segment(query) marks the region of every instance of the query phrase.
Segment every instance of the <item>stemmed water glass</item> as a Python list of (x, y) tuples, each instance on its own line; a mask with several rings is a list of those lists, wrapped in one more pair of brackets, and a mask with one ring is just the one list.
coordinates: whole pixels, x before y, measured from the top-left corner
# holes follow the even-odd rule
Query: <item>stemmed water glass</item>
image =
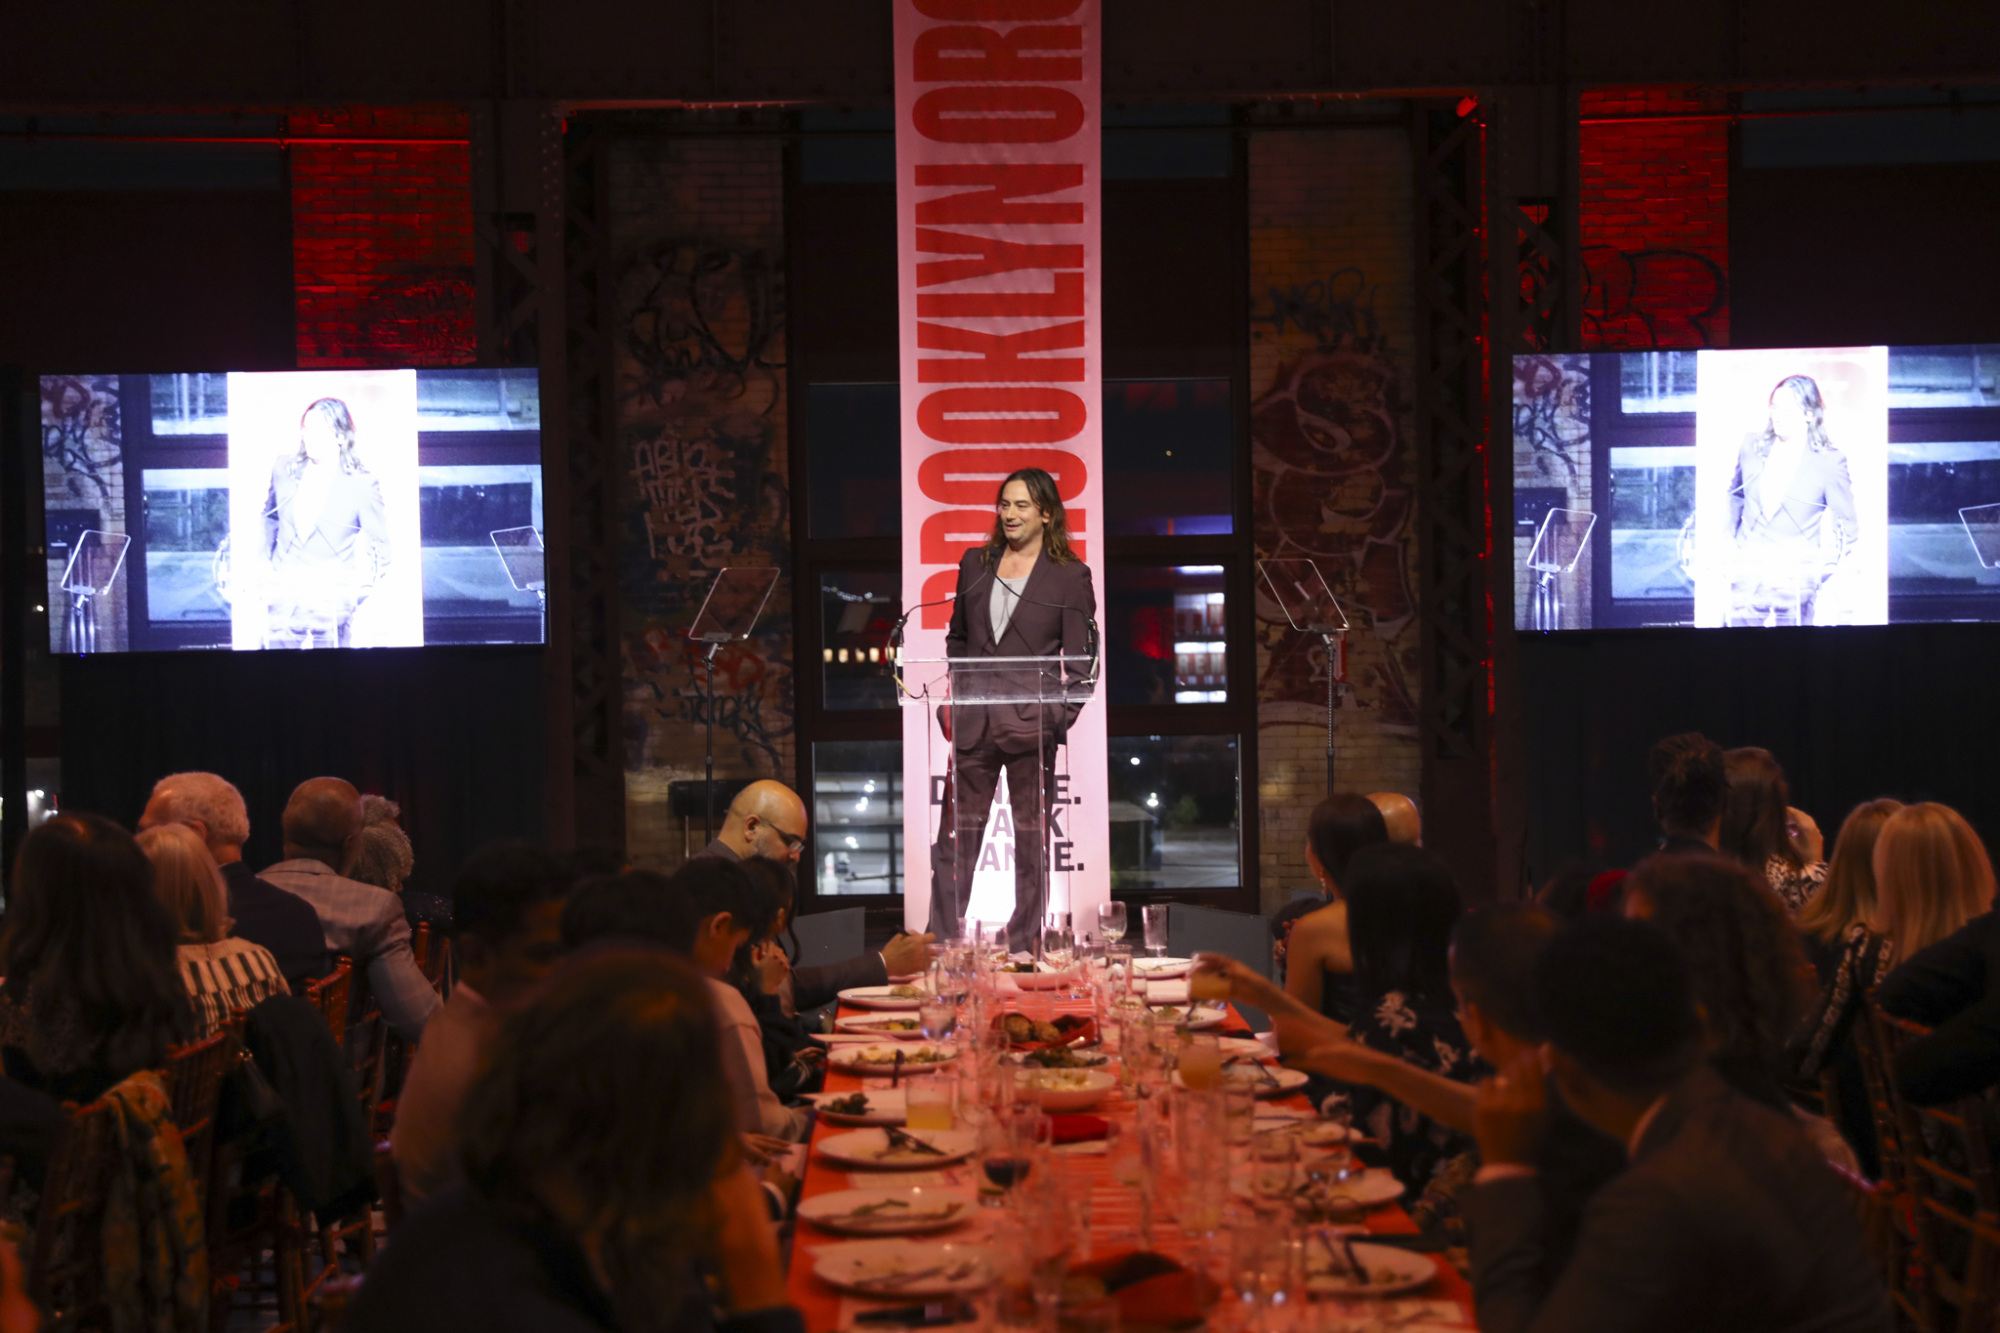
[(1042, 958), (1055, 972), (1067, 971), (1074, 958), (1074, 943), (1072, 933), (1067, 925), (1051, 924), (1044, 929), (1042, 940)]
[(1100, 931), (1108, 944), (1117, 944), (1126, 934), (1128, 923), (1127, 906), (1120, 902), (1108, 902), (1098, 905), (1097, 915)]

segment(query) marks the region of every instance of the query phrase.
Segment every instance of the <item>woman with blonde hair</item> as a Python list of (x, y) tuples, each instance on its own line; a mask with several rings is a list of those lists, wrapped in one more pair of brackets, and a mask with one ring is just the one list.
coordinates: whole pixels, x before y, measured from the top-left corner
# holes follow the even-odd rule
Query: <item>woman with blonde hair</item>
[(290, 992), (275, 957), (261, 945), (229, 936), (226, 889), (219, 868), (199, 835), (186, 825), (170, 822), (139, 833), (136, 841), (154, 867), (154, 890), (178, 922), (182, 937), (177, 952), (179, 969), (197, 1018), (199, 1040), (222, 1028), (234, 1009), (250, 1009), (265, 999)]
[(1830, 947), (1840, 948), (1851, 926), (1868, 921), (1876, 908), (1877, 896), (1872, 857), (1883, 824), (1905, 806), (1893, 798), (1878, 798), (1854, 807), (1840, 827), (1824, 884), (1797, 914), (1794, 922), (1805, 934)]

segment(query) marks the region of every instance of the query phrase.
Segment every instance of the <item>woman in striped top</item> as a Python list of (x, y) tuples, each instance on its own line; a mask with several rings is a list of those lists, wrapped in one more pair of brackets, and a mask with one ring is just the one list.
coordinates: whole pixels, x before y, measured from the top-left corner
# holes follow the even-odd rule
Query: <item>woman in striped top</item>
[(273, 995), (289, 993), (275, 956), (262, 946), (227, 934), (232, 923), (226, 913), (226, 890), (218, 867), (198, 834), (184, 824), (163, 824), (139, 834), (137, 841), (153, 864), (155, 889), (182, 926), (177, 960), (199, 1024), (198, 1039), (211, 1035), (225, 1024), (233, 1010), (250, 1008)]

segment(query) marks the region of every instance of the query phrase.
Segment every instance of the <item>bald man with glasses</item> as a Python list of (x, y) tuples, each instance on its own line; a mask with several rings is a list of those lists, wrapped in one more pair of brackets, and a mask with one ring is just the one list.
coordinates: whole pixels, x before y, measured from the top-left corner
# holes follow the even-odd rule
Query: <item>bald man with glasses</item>
[[(759, 780), (744, 788), (732, 801), (719, 834), (697, 855), (735, 861), (758, 857), (796, 867), (805, 852), (809, 827), (805, 804), (796, 792), (776, 780)], [(870, 952), (829, 965), (797, 967), (791, 972), (792, 1012), (814, 1009), (834, 999), (841, 989), (886, 984), (889, 976), (921, 972), (928, 964), (933, 935), (900, 933), (881, 952)]]

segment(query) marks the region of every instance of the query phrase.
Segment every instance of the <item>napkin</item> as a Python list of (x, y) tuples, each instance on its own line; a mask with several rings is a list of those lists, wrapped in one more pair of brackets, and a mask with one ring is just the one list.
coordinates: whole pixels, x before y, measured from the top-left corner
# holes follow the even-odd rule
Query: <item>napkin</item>
[(1133, 1251), (1100, 1259), (1073, 1269), (1073, 1274), (1095, 1277), (1102, 1282), (1110, 1299), (1117, 1303), (1121, 1328), (1190, 1326), (1201, 1322), (1220, 1297), (1215, 1284), (1204, 1275), (1189, 1270), (1162, 1255), (1153, 1252)]
[(1109, 1136), (1110, 1123), (1102, 1117), (1084, 1114), (1057, 1114), (1050, 1117), (1053, 1144), (1078, 1143), (1104, 1139)]

